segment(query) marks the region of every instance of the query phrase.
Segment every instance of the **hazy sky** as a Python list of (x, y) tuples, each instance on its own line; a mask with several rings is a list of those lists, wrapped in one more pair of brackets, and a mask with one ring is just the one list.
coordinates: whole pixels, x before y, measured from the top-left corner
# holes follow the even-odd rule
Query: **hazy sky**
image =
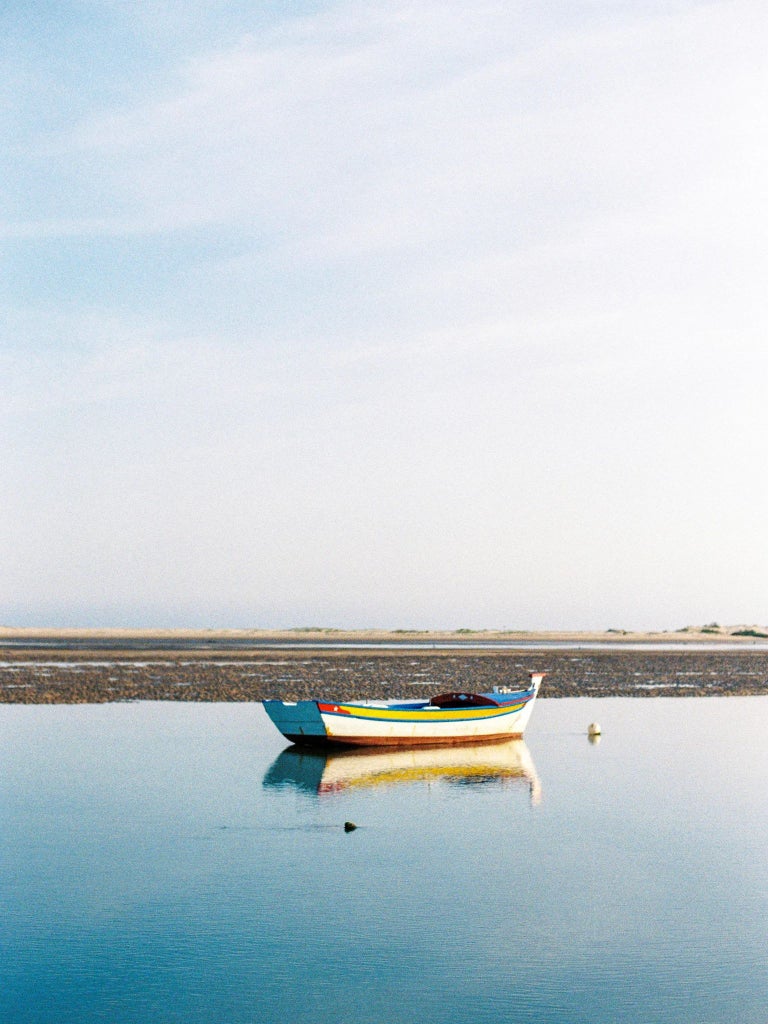
[(12, 625), (676, 628), (693, 622), (768, 622), (768, 10), (762, 0), (476, 0), (248, 2), (244, 0), (7, 0), (0, 8), (0, 624)]

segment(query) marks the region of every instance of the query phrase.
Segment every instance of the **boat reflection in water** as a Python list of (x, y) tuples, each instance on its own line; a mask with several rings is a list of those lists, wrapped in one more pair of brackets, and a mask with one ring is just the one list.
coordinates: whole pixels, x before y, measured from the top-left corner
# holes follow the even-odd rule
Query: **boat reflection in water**
[(508, 741), (457, 747), (373, 748), (344, 749), (332, 752), (321, 752), (294, 746), (282, 751), (265, 774), (263, 785), (268, 788), (291, 787), (310, 794), (322, 796), (354, 788), (386, 787), (403, 784), (444, 783), (451, 785), (528, 785), (532, 806), (541, 801), (541, 785), (529, 750), (523, 740)]

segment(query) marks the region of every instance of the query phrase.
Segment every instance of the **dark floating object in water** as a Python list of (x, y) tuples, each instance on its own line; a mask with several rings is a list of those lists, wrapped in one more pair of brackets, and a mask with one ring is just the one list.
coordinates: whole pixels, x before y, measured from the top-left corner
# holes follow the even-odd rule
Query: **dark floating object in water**
[(356, 830), (358, 826), (353, 822), (349, 821), (345, 821), (344, 828), (345, 832), (350, 832)]

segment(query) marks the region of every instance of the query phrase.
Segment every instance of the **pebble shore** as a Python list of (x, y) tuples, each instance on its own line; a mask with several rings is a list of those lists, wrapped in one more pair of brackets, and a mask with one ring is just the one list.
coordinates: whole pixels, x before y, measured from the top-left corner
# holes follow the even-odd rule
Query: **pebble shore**
[(682, 648), (678, 651), (578, 650), (541, 651), (415, 650), (374, 651), (256, 650), (243, 652), (95, 651), (0, 651), (0, 703), (37, 704), (69, 704), (143, 700), (206, 701), (258, 701), (270, 698), (293, 700), (321, 697), (330, 700), (406, 698), (454, 690), (489, 691), (496, 685), (523, 685), (530, 670), (547, 671), (540, 698), (591, 696), (674, 697), (768, 694), (768, 652), (764, 650), (695, 651)]

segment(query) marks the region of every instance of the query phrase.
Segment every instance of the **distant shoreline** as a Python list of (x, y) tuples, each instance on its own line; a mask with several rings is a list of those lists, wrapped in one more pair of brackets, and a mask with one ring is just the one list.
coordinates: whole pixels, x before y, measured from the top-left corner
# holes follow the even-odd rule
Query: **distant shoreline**
[(553, 643), (564, 644), (605, 643), (619, 648), (627, 644), (716, 644), (724, 642), (747, 646), (761, 640), (768, 640), (768, 627), (756, 626), (702, 627), (692, 626), (673, 631), (646, 632), (612, 629), (601, 631), (533, 631), (456, 629), (452, 630), (379, 629), (351, 630), (313, 627), (278, 630), (254, 629), (158, 629), (14, 627), (0, 626), (0, 648), (34, 646), (38, 645), (85, 650), (89, 647), (119, 649), (122, 640), (128, 649), (137, 645), (149, 649), (155, 640), (165, 649), (172, 650), (176, 641), (182, 650), (193, 644), (216, 646), (284, 644), (319, 645), (324, 646), (356, 644), (414, 644), (425, 645), (441, 643), (459, 644), (470, 648), (475, 644)]

